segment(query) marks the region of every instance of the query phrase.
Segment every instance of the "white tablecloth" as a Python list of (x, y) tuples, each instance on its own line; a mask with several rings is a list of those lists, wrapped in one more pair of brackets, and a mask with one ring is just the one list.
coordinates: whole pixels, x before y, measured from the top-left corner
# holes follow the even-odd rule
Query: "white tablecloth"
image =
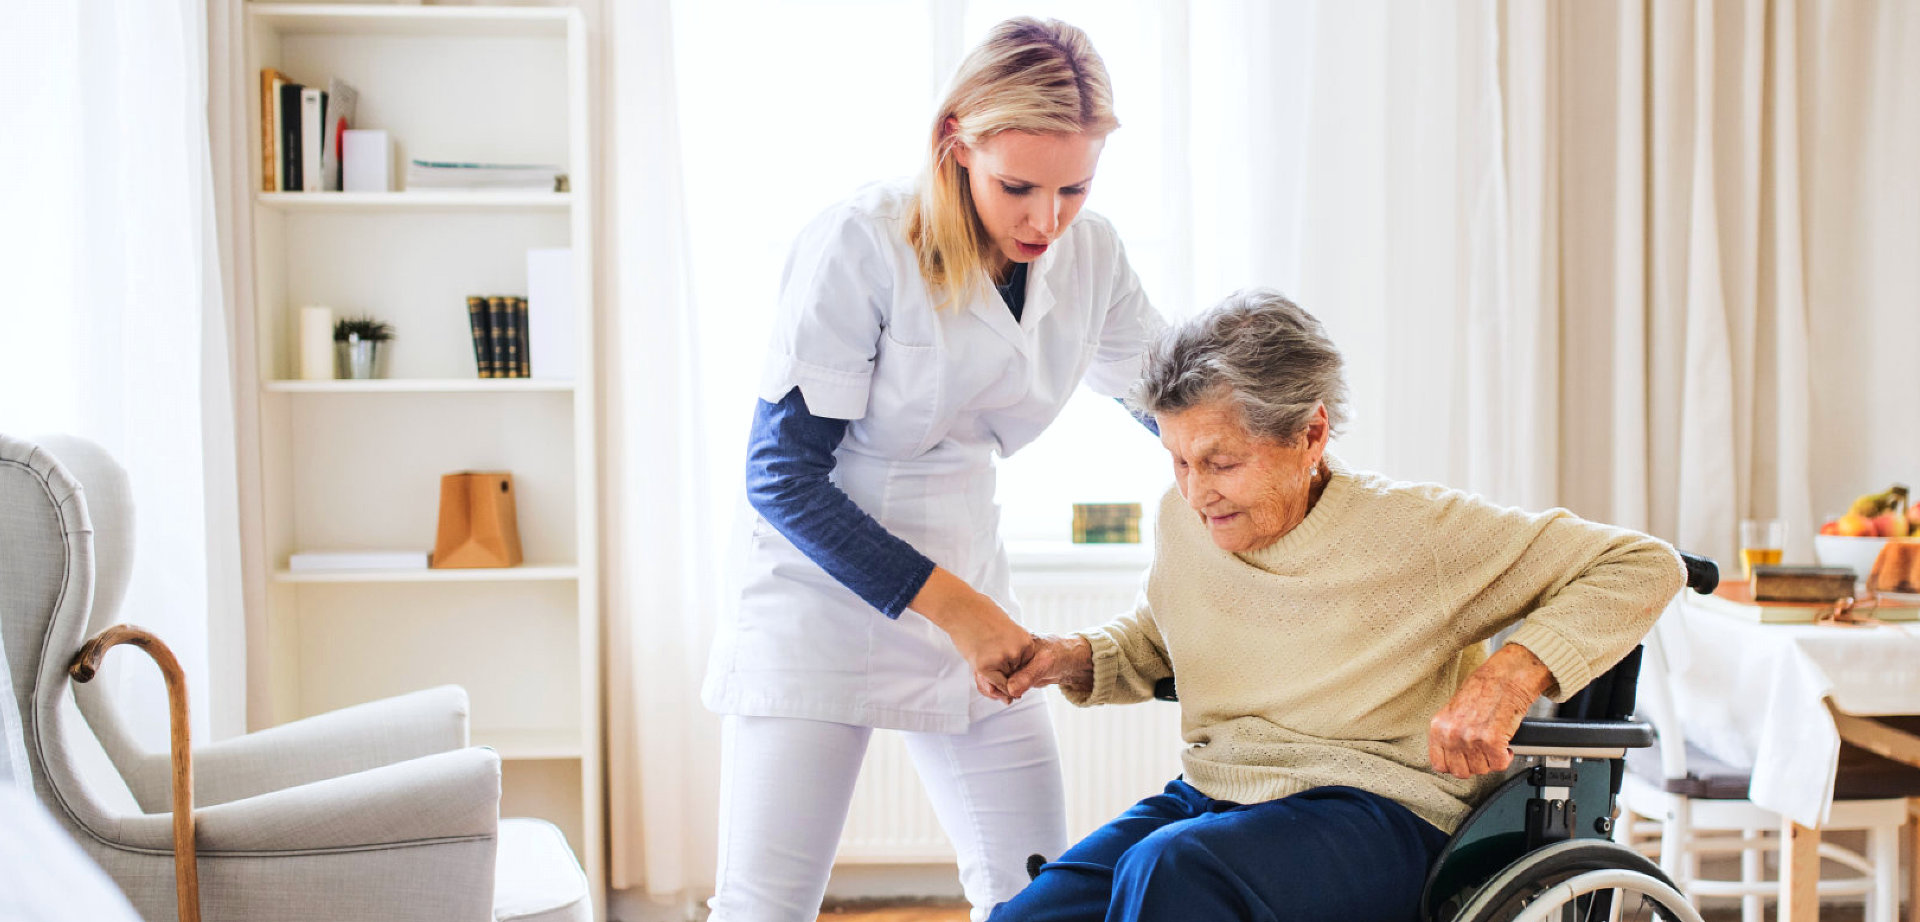
[(1672, 673), (1676, 709), (1689, 742), (1732, 764), (1752, 767), (1751, 800), (1809, 827), (1824, 825), (1830, 807), (1840, 739), (1825, 702), (1830, 698), (1838, 710), (1859, 716), (1920, 715), (1920, 626), (1911, 623), (1864, 627), (1758, 624), (1683, 601), (1670, 608), (1656, 627)]

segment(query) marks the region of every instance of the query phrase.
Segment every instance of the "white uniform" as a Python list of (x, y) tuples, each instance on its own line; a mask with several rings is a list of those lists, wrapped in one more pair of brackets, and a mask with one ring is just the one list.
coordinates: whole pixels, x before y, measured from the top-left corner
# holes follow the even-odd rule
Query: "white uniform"
[[(910, 185), (871, 185), (815, 219), (797, 238), (785, 272), (771, 349), (763, 369), (759, 397), (773, 403), (798, 386), (813, 415), (851, 420), (830, 478), (881, 525), (1018, 617), (998, 528), (993, 455), (1009, 456), (1045, 430), (1081, 382), (1108, 396), (1122, 396), (1141, 373), (1146, 345), (1163, 323), (1147, 301), (1109, 222), (1086, 210), (1031, 267), (1022, 315), (1017, 321), (995, 291), (983, 283), (968, 302), (937, 310), (904, 232)], [(1023, 723), (979, 744), (1005, 749), (1005, 738), (1046, 737), (1041, 759), (1057, 796), (1057, 760), (1037, 695), (1011, 709), (983, 708), (968, 666), (942, 631), (911, 609), (889, 620), (822, 570), (764, 520), (755, 519), (737, 606), (718, 632), (702, 697), (710, 709), (732, 716), (727, 790), (743, 792), (765, 781), (739, 759), (750, 751), (783, 786), (814, 786), (829, 815), (843, 817), (859, 756), (819, 778), (797, 780), (793, 746), (825, 746), (825, 742), (746, 743), (738, 737), (767, 718), (792, 718), (972, 739), (1005, 714)], [(743, 848), (736, 834), (769, 834), (738, 812), (764, 810), (765, 790), (752, 807), (730, 792), (723, 815), (722, 880), (713, 918), (747, 918), (746, 907), (727, 907), (728, 890), (754, 884), (753, 853), (778, 849), (776, 844)], [(916, 759), (936, 804), (953, 800), (963, 815), (941, 817), (961, 853), (963, 883), (968, 879), (969, 846), (954, 830), (1005, 813), (1006, 777), (984, 805), (940, 788), (963, 781), (930, 777), (927, 760)], [(978, 870), (967, 894), (977, 904), (1009, 898), (1025, 880)], [(1017, 869), (1028, 853), (975, 857)], [(1042, 806), (1053, 828), (1063, 827), (1058, 802)], [(864, 749), (866, 734), (853, 733), (846, 743)]]

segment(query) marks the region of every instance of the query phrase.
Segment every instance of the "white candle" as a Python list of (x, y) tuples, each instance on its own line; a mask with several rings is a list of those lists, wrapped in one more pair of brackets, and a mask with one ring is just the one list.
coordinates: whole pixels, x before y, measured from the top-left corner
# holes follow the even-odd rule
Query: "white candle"
[(332, 336), (333, 318), (331, 309), (324, 306), (305, 306), (300, 309), (299, 340), (299, 369), (301, 378), (307, 380), (329, 380), (335, 377)]

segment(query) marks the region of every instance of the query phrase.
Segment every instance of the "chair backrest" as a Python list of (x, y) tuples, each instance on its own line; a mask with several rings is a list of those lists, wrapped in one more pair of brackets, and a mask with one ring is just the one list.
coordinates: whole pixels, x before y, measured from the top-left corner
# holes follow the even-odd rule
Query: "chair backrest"
[(30, 442), (0, 433), (0, 632), (35, 796), (71, 831), (113, 829), (116, 817), (137, 811), (118, 777), (78, 771), (86, 756), (75, 745), (92, 744), (93, 736), (74, 704), (67, 667), (86, 637), (94, 593), (93, 527), (78, 482), (50, 453)]
[(1668, 619), (1678, 619), (1677, 607), (1686, 604), (1683, 598), (1673, 602), (1644, 642), (1645, 656), (1640, 682), (1641, 698), (1637, 711), (1639, 717), (1655, 728), (1662, 777), (1670, 780), (1686, 778), (1689, 772), (1689, 760), (1686, 740), (1677, 709), (1670, 656), (1661, 636), (1664, 631), (1680, 629)]
[[(121, 608), (131, 581), (134, 555), (135, 509), (130, 478), (124, 468), (100, 445), (82, 438), (60, 435), (36, 439), (81, 486), (85, 508), (93, 525), (94, 593), (85, 636), (91, 637), (123, 620)], [(74, 700), (118, 778), (102, 784), (127, 787), (143, 813), (166, 813), (170, 808), (169, 753), (165, 748), (149, 749), (139, 741), (125, 717), (124, 691), (132, 683), (158, 691), (161, 680), (149, 660), (127, 649), (108, 653), (111, 667), (90, 683), (71, 685)], [(102, 774), (95, 759), (82, 760), (89, 778)], [(95, 744), (81, 741), (88, 750)]]

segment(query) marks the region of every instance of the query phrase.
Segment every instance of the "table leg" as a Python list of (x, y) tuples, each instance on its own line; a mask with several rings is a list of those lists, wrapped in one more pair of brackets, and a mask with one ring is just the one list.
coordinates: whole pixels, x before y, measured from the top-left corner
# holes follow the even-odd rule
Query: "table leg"
[(1818, 922), (1819, 845), (1820, 833), (1818, 829), (1804, 826), (1790, 820), (1783, 820), (1780, 879), (1781, 891), (1778, 918), (1779, 922)]
[(1920, 798), (1909, 799), (1909, 821), (1908, 828), (1912, 839), (1910, 855), (1911, 865), (1908, 879), (1910, 888), (1908, 908), (1908, 922), (1920, 922)]

